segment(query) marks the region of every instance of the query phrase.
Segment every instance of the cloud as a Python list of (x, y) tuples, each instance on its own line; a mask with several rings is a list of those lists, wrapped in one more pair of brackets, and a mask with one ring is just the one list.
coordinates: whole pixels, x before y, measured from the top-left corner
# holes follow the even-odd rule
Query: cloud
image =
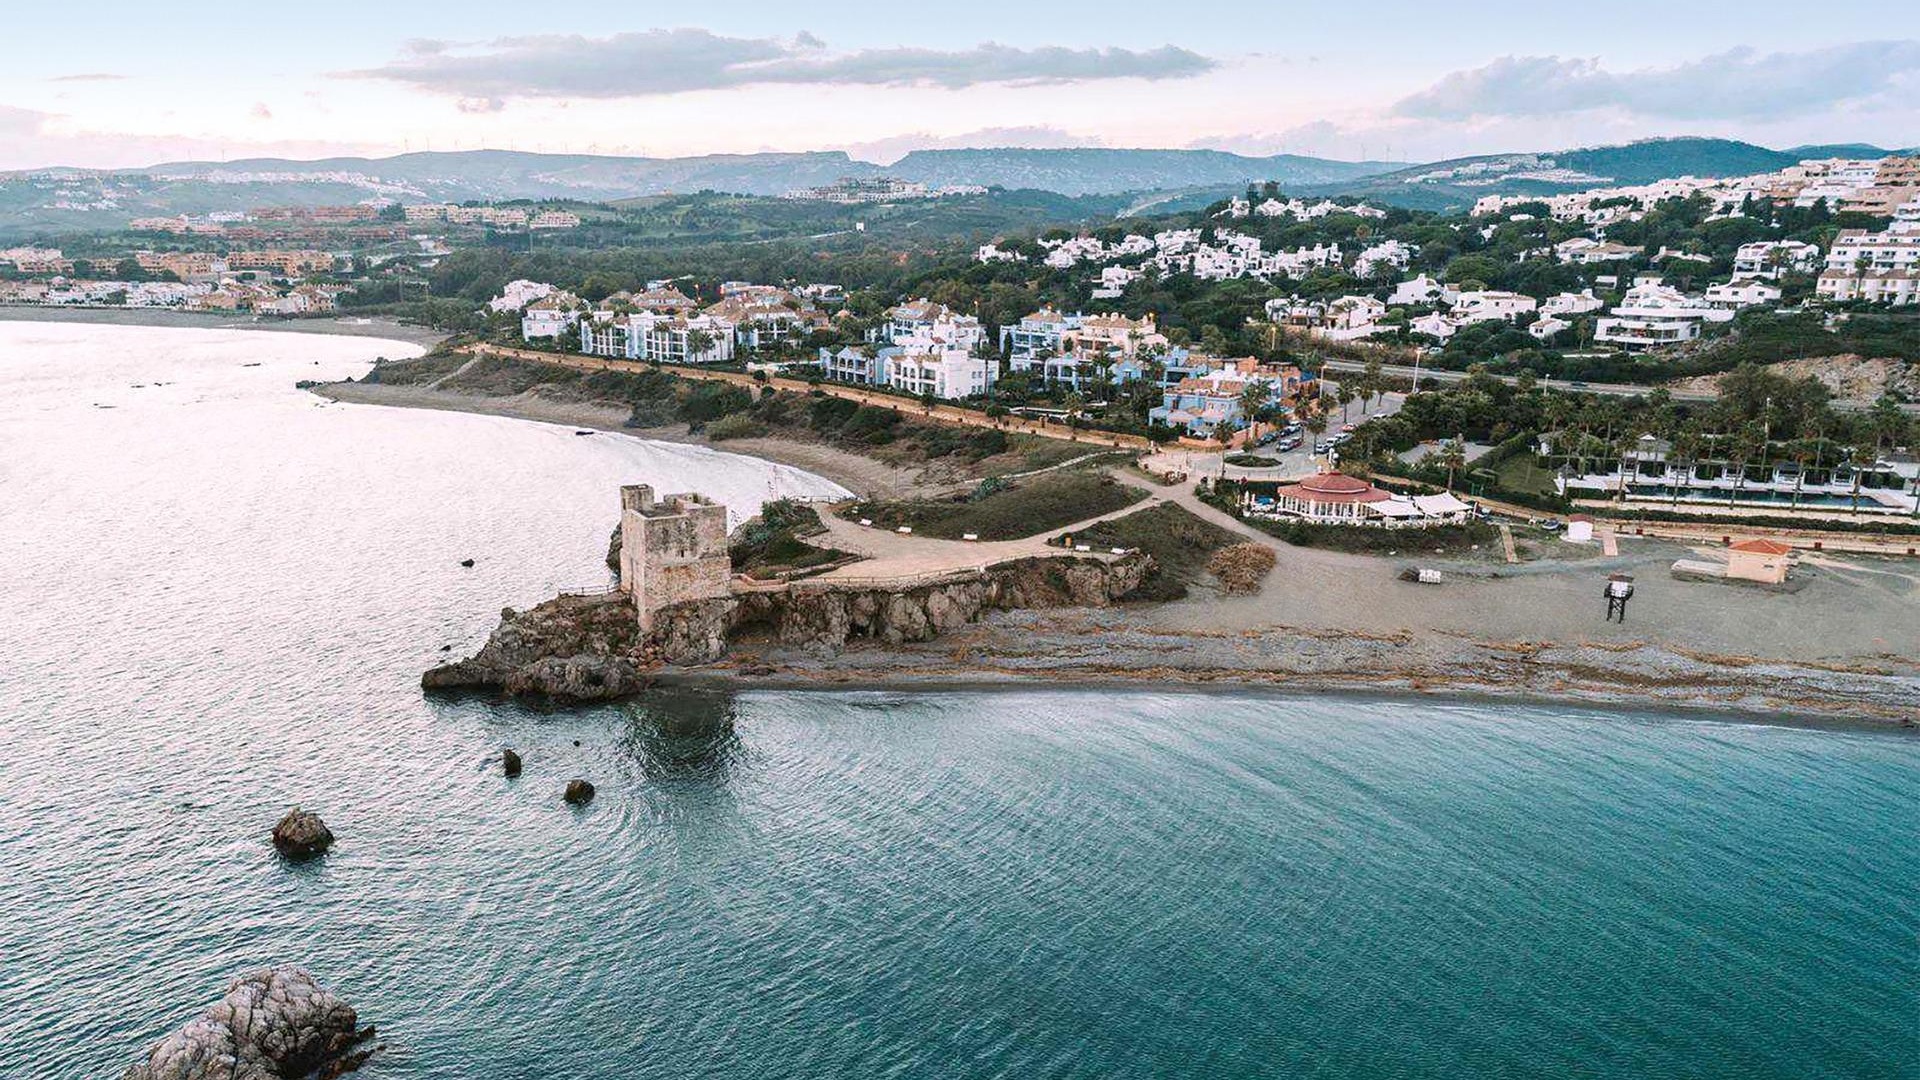
[(1392, 106), (1395, 116), (1432, 120), (1463, 120), (1486, 117), (1546, 116), (1609, 109), (1646, 116), (1686, 120), (1771, 119), (1807, 115), (1897, 91), (1904, 81), (1920, 72), (1920, 40), (1859, 42), (1800, 52), (1762, 53), (1743, 47), (1670, 67), (1617, 72), (1605, 70), (1597, 59), (1508, 55), (1475, 69), (1454, 72)]
[(498, 98), (482, 97), (461, 97), (456, 102), (456, 109), (462, 113), (480, 115), (501, 112), (505, 107), (505, 102)]
[(906, 133), (848, 145), (845, 149), (855, 158), (882, 164), (891, 164), (912, 150), (971, 148), (1066, 148), (1104, 145), (1099, 139), (1075, 134), (1056, 127), (1034, 125), (984, 128), (953, 135), (938, 135), (926, 132)]
[(1153, 49), (1040, 47), (1022, 48), (986, 43), (957, 51), (905, 46), (834, 52), (821, 39), (804, 32), (791, 39), (724, 37), (700, 28), (682, 28), (623, 33), (604, 38), (552, 35), (503, 38), (473, 49), (436, 42), (413, 42), (406, 55), (382, 67), (352, 74), (401, 82), (426, 90), (485, 100), (527, 97), (629, 98), (769, 84), (967, 87), (987, 83), (1027, 85), (1121, 78), (1162, 79), (1191, 77), (1214, 69), (1217, 61), (1171, 44)]
[(140, 167), (158, 162), (191, 159), (216, 160), (230, 156), (276, 156), (317, 158), (352, 153), (391, 152), (392, 148), (370, 143), (350, 143), (313, 139), (285, 140), (244, 140), (225, 136), (182, 134), (138, 134), (93, 130), (75, 125), (72, 117), (0, 104), (0, 170), (56, 167), (121, 168)]
[(52, 77), (47, 81), (54, 82), (97, 82), (122, 81), (129, 78), (125, 75), (110, 73), (99, 73), (78, 73)]
[(269, 121), (273, 119), (273, 114), (269, 107), (263, 102), (255, 102), (251, 109), (250, 114), (253, 118), (258, 120)]

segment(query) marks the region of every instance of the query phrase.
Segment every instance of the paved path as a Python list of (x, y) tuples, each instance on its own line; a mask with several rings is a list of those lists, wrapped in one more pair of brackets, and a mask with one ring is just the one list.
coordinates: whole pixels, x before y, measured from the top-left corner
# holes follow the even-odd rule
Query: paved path
[[(1043, 420), (1008, 417), (994, 419), (977, 410), (948, 405), (925, 405), (917, 400), (850, 385), (827, 382), (814, 383), (785, 377), (769, 377), (765, 382), (745, 373), (717, 371), (690, 365), (668, 365), (659, 369), (688, 380), (724, 382), (755, 390), (764, 385), (805, 395), (817, 390), (825, 395), (891, 409), (930, 420), (954, 425), (1030, 434), (1107, 448), (1134, 450), (1152, 449), (1154, 445), (1145, 437), (1079, 429)], [(652, 365), (636, 361), (513, 348), (488, 344), (461, 346), (458, 351), (474, 355), (490, 355), (576, 370), (645, 373), (656, 369)]]
[(1509, 524), (1501, 523), (1498, 527), (1501, 536), (1505, 561), (1511, 565), (1519, 562), (1514, 539)]
[(817, 546), (829, 547), (864, 556), (864, 560), (806, 580), (842, 583), (910, 580), (972, 570), (1021, 558), (1095, 555), (1103, 559), (1115, 558), (1111, 551), (1078, 552), (1046, 543), (1048, 539), (1066, 533), (1075, 533), (1096, 524), (1129, 515), (1162, 501), (1162, 493), (1145, 488), (1148, 498), (1121, 509), (1024, 538), (1004, 541), (971, 541), (942, 539), (906, 534), (887, 529), (859, 525), (830, 512), (820, 514), (828, 534), (808, 539)]

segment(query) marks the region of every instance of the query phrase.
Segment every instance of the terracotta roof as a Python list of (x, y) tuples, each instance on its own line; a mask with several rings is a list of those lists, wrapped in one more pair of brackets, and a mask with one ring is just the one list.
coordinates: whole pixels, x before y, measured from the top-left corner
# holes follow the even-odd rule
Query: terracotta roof
[(1766, 539), (1753, 539), (1731, 545), (1731, 550), (1756, 554), (1777, 556), (1790, 554), (1793, 550), (1790, 546)]
[(1363, 480), (1336, 472), (1328, 472), (1304, 478), (1300, 483), (1280, 488), (1278, 494), (1317, 503), (1369, 503), (1383, 501), (1391, 497), (1390, 493), (1375, 487)]

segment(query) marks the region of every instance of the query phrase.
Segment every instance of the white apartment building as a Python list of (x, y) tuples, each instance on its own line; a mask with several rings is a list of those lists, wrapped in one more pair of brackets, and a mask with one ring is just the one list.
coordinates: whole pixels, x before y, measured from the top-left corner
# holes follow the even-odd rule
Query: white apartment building
[(985, 330), (976, 317), (957, 314), (945, 306), (923, 297), (897, 305), (887, 312), (888, 320), (873, 333), (874, 340), (903, 347), (910, 338), (927, 337), (963, 351), (971, 351), (985, 339)]
[(1530, 334), (1538, 340), (1545, 341), (1553, 337), (1563, 331), (1571, 328), (1573, 324), (1552, 314), (1544, 314), (1526, 327)]
[(501, 295), (489, 301), (488, 309), (496, 314), (522, 310), (529, 304), (555, 292), (555, 286), (545, 283), (521, 279), (510, 282), (504, 287)]
[(665, 363), (705, 364), (727, 362), (735, 357), (735, 327), (724, 319), (708, 316), (686, 317), (643, 312), (622, 316), (589, 320), (581, 324), (581, 350), (584, 354)]
[(993, 384), (997, 370), (997, 362), (972, 356), (961, 349), (930, 347), (931, 343), (922, 342), (902, 347), (884, 360), (886, 384), (893, 389), (916, 395), (930, 395), (944, 399), (954, 400), (985, 394)]
[(1605, 302), (1594, 295), (1590, 288), (1578, 293), (1562, 292), (1542, 302), (1539, 308), (1543, 315), (1559, 316), (1584, 314), (1598, 311), (1604, 307)]
[(1408, 306), (1434, 303), (1439, 300), (1444, 290), (1442, 284), (1423, 273), (1414, 278), (1399, 283), (1389, 297), (1388, 304), (1396, 306)]
[(1817, 294), (1823, 299), (1839, 302), (1858, 300), (1899, 306), (1920, 303), (1920, 272), (1900, 270), (1870, 270), (1859, 274), (1823, 273), (1817, 283)]
[(1594, 338), (1596, 343), (1613, 343), (1631, 349), (1668, 345), (1698, 339), (1706, 322), (1720, 323), (1732, 319), (1733, 311), (1711, 306), (1703, 300), (1690, 297), (1660, 282), (1657, 277), (1647, 277), (1630, 289), (1619, 306), (1596, 323)]
[(1456, 324), (1463, 324), (1498, 320), (1513, 321), (1523, 314), (1535, 311), (1539, 305), (1535, 299), (1518, 293), (1494, 290), (1461, 291), (1454, 300), (1449, 315)]
[(527, 340), (556, 338), (573, 326), (580, 319), (580, 312), (585, 306), (581, 300), (569, 293), (556, 291), (527, 305), (523, 312), (521, 327), (522, 337)]
[(1708, 305), (1718, 309), (1731, 310), (1777, 302), (1781, 299), (1782, 291), (1777, 285), (1758, 279), (1736, 279), (1730, 282), (1711, 286), (1704, 291), (1703, 299)]
[(1362, 277), (1370, 277), (1389, 268), (1404, 270), (1416, 253), (1416, 249), (1397, 240), (1387, 240), (1364, 249), (1356, 256), (1353, 269), (1356, 275)]
[(1761, 241), (1741, 245), (1736, 252), (1733, 269), (1734, 276), (1772, 279), (1784, 271), (1810, 271), (1821, 263), (1821, 253), (1818, 245), (1794, 241)]
[(1113, 299), (1122, 296), (1129, 285), (1144, 276), (1142, 271), (1129, 267), (1114, 265), (1103, 267), (1095, 282), (1095, 287), (1090, 294), (1093, 299)]

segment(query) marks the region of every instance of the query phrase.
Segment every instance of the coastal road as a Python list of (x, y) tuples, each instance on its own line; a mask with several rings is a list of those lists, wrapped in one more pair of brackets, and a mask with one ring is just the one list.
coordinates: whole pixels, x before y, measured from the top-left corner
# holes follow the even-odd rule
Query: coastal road
[[(1538, 378), (1538, 385), (1557, 390), (1627, 397), (1643, 396), (1657, 389), (1666, 389), (1675, 402), (1710, 403), (1717, 400), (1717, 394), (1679, 391), (1654, 385), (1603, 383), (1590, 383), (1570, 380)], [(1418, 370), (1420, 380), (1442, 383), (1456, 383), (1469, 377), (1467, 372), (1447, 370), (1421, 365)], [(1323, 362), (1323, 369), (1334, 372), (1361, 372), (1366, 367), (1362, 362), (1327, 357)], [(1382, 366), (1383, 373), (1389, 376), (1412, 379), (1416, 368), (1409, 365), (1387, 364)], [(1835, 399), (1830, 404), (1838, 411), (1863, 411), (1869, 407), (1868, 403)], [(1900, 406), (1906, 413), (1920, 415), (1920, 403), (1910, 403)], [(1517, 380), (1517, 375), (1494, 375), (1499, 380), (1512, 386)]]
[[(1036, 435), (1098, 447), (1131, 450), (1152, 450), (1155, 445), (1143, 437), (1075, 428), (1045, 420), (1016, 417), (990, 418), (980, 411), (945, 405), (926, 405), (918, 400), (828, 381), (817, 384), (774, 375), (763, 382), (745, 373), (718, 371), (690, 365), (669, 365), (662, 368), (679, 377), (697, 381), (725, 382), (751, 390), (766, 386), (801, 394), (818, 393), (955, 425)], [(488, 344), (460, 346), (457, 351), (477, 356), (488, 355), (577, 370), (644, 373), (655, 369), (644, 362), (514, 348)]]

